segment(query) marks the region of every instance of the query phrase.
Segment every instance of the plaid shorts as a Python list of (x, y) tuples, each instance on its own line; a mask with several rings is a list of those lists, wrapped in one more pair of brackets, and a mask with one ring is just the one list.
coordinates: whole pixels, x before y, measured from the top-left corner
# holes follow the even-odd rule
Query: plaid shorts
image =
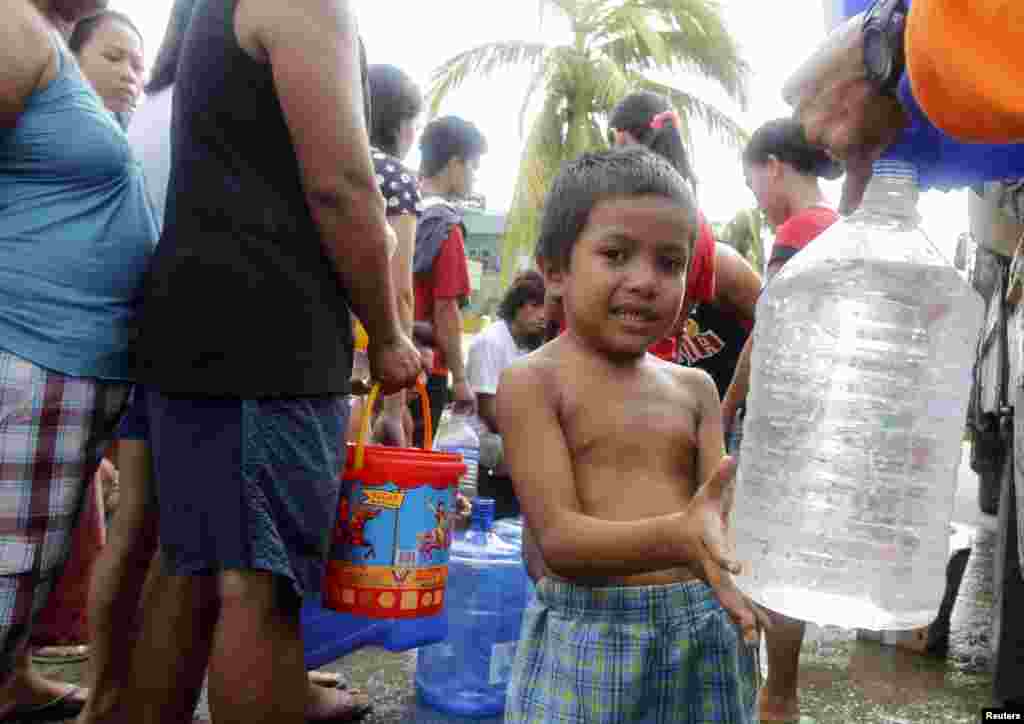
[(618, 724), (632, 722), (647, 724), (748, 724), (757, 721), (756, 701), (760, 680), (757, 648), (745, 644), (739, 631), (706, 584), (699, 581), (660, 586), (591, 588), (545, 578), (537, 585), (537, 599), (525, 613), (506, 705), (505, 723)]
[(70, 377), (45, 369), (15, 355), (0, 351), (0, 678), (7, 675), (17, 653), (30, 634), (32, 621), (45, 604), (70, 550), (74, 526), (84, 501), (84, 493), (99, 463), (99, 457), (125, 407), (131, 385)]

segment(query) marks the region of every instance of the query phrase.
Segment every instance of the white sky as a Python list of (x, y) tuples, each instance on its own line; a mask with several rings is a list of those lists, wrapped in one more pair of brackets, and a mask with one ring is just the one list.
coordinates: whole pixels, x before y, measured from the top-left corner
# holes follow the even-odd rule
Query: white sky
[[(402, 68), (426, 90), (432, 69), (451, 56), (485, 41), (516, 39), (560, 42), (568, 31), (555, 12), (549, 12), (541, 28), (536, 0), (353, 0), (371, 62), (389, 63)], [(791, 113), (779, 94), (783, 82), (823, 39), (825, 23), (821, 0), (785, 0), (785, 12), (780, 14), (780, 4), (747, 0), (720, 0), (728, 25), (751, 67), (749, 108), (744, 114), (710, 84), (683, 76), (669, 79), (672, 83), (718, 105), (751, 131), (764, 121)], [(440, 112), (457, 114), (475, 122), (487, 136), (490, 148), (479, 173), (478, 190), (487, 196), (490, 209), (505, 210), (511, 202), (523, 140), (519, 135), (518, 118), (527, 83), (526, 73), (510, 71), (496, 74), (486, 81), (470, 81), (449, 97)], [(694, 162), (700, 181), (700, 200), (703, 211), (713, 221), (728, 221), (737, 210), (753, 205), (753, 197), (745, 186), (737, 152), (708, 137), (698, 126), (694, 130)], [(965, 194), (929, 192), (920, 203), (926, 232), (951, 258), (957, 235), (968, 228)], [(111, 6), (130, 15), (145, 37), (148, 65), (160, 43), (172, 0), (113, 0)], [(838, 202), (839, 182), (826, 184), (826, 194)], [(415, 149), (407, 161), (415, 167), (418, 161)]]

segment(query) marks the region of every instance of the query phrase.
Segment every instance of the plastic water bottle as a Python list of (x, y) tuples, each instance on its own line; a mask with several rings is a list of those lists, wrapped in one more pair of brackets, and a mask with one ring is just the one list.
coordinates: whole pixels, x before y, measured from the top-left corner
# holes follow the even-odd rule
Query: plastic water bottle
[(507, 543), (492, 531), (494, 500), (478, 498), (473, 501), (472, 525), (463, 539), (456, 539), (450, 551), (447, 601), (448, 637), (444, 642), (419, 649), (415, 681), (418, 695), (425, 704), (444, 713), (457, 716), (484, 717), (498, 715), (503, 709), (525, 603), (526, 577), (519, 549)]
[(738, 577), (738, 584), (759, 603), (791, 617), (844, 628), (907, 629), (929, 623), (937, 612), (944, 588), (951, 516), (975, 350), (982, 319), (982, 301), (918, 227), (916, 170), (901, 162), (879, 161), (860, 211), (826, 231), (791, 260), (767, 288), (758, 304), (749, 395), (733, 520), (739, 558), (750, 563), (751, 574)]
[(433, 448), (436, 451), (461, 454), (467, 470), (460, 482), (459, 486), (462, 493), (471, 499), (476, 496), (480, 453), (480, 440), (476, 430), (474, 415), (456, 411), (455, 406), (450, 406), (443, 412), (435, 438)]

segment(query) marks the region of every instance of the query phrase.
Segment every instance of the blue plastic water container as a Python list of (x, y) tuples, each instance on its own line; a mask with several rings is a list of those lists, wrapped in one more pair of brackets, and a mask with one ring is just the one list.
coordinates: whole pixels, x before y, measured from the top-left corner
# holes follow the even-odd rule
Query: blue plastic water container
[(494, 500), (478, 498), (473, 501), (473, 514), (471, 526), (465, 537), (455, 540), (450, 551), (447, 609), (448, 617), (448, 635), (444, 642), (419, 649), (416, 676), (416, 690), (421, 701), (432, 708), (450, 715), (480, 718), (493, 716), (502, 712), (526, 602), (527, 578), (519, 547), (507, 543), (492, 531)]
[[(493, 529), (502, 539), (518, 548), (522, 551), (522, 546), (524, 523), (523, 516), (513, 518), (508, 518), (497, 521), (493, 524)], [(532, 603), (536, 596), (536, 591), (534, 582), (529, 578), (527, 573), (527, 590), (526, 605), (527, 607)], [(525, 558), (523, 564), (525, 568)]]
[(523, 535), (523, 519), (521, 516), (514, 518), (507, 518), (497, 521), (493, 524), (492, 529), (497, 535), (507, 542), (517, 546), (521, 547)]
[(311, 670), (329, 664), (365, 646), (379, 646), (394, 652), (407, 651), (426, 644), (444, 640), (447, 633), (447, 617), (444, 611), (434, 616), (407, 621), (394, 621), (374, 620), (325, 609), (321, 604), (320, 596), (316, 595), (305, 599), (301, 612), (301, 621), (306, 669)]

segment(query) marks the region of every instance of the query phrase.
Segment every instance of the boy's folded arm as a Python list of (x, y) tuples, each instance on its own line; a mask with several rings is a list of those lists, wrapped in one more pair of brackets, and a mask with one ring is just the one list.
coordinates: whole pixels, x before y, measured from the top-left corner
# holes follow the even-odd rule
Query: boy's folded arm
[(697, 420), (696, 485), (700, 485), (711, 478), (719, 468), (725, 455), (725, 448), (722, 410), (718, 392), (714, 380), (707, 372), (698, 369), (677, 367), (677, 372), (680, 376), (689, 375), (695, 387), (699, 404)]
[(572, 461), (555, 406), (558, 392), (532, 365), (520, 361), (503, 372), (497, 395), (497, 413), (499, 429), (504, 441), (505, 457), (521, 506), (546, 565), (555, 574), (566, 579), (623, 576), (662, 570), (688, 564), (682, 512), (629, 522), (601, 520), (583, 513), (576, 490)]

